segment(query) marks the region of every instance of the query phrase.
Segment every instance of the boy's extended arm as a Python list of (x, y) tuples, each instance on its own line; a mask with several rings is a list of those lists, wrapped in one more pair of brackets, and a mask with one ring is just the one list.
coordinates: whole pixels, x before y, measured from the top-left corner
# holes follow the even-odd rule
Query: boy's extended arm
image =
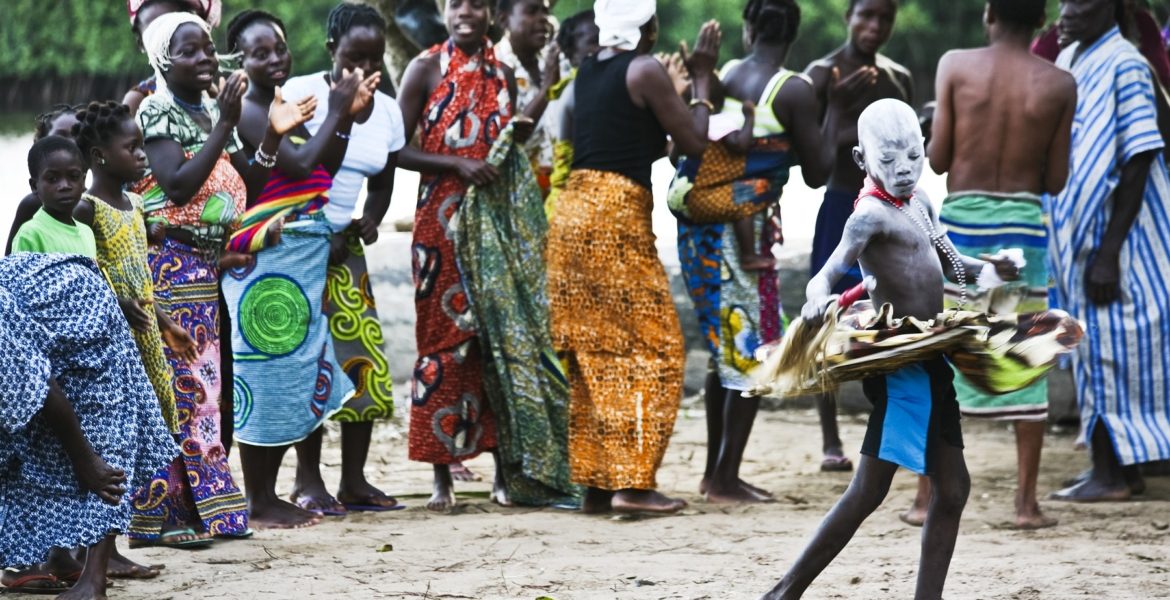
[(802, 310), (802, 317), (807, 320), (817, 322), (822, 318), (832, 294), (832, 288), (850, 269), (857, 261), (873, 237), (879, 234), (881, 230), (880, 216), (868, 210), (863, 202), (847, 220), (841, 241), (820, 271), (810, 280), (806, 288), (807, 301)]

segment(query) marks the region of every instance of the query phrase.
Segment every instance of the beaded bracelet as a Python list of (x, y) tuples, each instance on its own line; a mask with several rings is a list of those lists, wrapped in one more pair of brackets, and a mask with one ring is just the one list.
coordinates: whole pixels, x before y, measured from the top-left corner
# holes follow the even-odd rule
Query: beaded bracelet
[(270, 155), (266, 154), (261, 148), (257, 148), (255, 155), (255, 162), (263, 167), (271, 169), (276, 166), (276, 154)]

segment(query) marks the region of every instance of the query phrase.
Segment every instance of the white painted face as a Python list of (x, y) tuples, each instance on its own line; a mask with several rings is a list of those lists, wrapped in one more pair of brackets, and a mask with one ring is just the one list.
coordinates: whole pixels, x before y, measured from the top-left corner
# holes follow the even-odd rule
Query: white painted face
[(884, 99), (873, 103), (863, 111), (858, 120), (859, 146), (854, 148), (854, 160), (881, 188), (895, 197), (908, 198), (912, 195), (921, 176), (924, 164), (924, 142), (917, 116), (912, 108), (901, 100)]

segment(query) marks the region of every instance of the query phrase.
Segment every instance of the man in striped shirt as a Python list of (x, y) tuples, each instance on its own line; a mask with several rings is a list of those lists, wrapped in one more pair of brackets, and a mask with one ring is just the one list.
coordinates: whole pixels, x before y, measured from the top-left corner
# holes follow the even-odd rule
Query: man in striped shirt
[(1154, 85), (1149, 67), (1136, 48), (1121, 36), (1116, 19), (1117, 2), (1110, 0), (1062, 0), (1061, 5), (1061, 33), (1074, 42), (1059, 55), (1057, 65), (1072, 71), (1078, 86), (1078, 101), (1072, 139), (1071, 177), (1068, 186), (1052, 203), (1050, 246), (1058, 299), (1063, 309), (1085, 322), (1087, 335), (1073, 359), (1084, 440), (1091, 444), (1092, 468), (1079, 482), (1053, 495), (1056, 499), (1081, 502), (1126, 500), (1141, 483), (1136, 469), (1128, 469), (1135, 479), (1127, 483), (1125, 467), (1170, 458), (1170, 307), (1170, 179), (1162, 153), (1164, 143), (1158, 128)]

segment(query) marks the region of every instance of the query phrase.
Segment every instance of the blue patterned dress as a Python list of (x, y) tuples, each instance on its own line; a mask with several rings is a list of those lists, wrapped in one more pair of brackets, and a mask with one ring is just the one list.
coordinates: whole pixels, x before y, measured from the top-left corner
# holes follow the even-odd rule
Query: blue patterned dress
[(93, 449), (105, 462), (126, 472), (128, 490), (147, 484), (153, 472), (178, 455), (125, 319), (94, 261), (79, 256), (24, 253), (0, 259), (0, 567), (42, 562), (52, 547), (92, 546), (109, 533), (126, 531), (132, 514), (128, 491), (118, 506), (105, 505), (96, 495), (81, 490), (60, 442), (40, 413), (48, 392), (48, 377), (53, 377), (68, 398)]

